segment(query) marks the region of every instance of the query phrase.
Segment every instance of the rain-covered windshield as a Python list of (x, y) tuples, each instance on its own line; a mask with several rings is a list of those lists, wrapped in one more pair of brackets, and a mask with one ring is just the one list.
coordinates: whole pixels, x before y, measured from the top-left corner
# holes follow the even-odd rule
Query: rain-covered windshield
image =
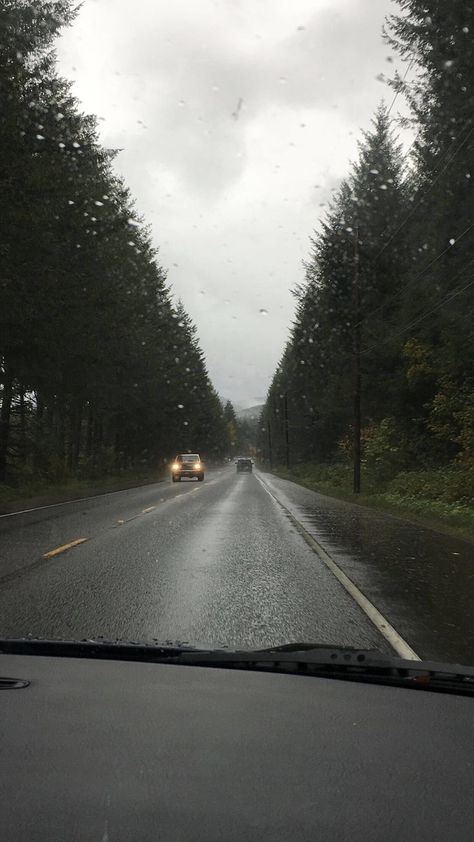
[[(473, 663), (474, 537), (474, 224), (472, 191), (474, 148), (474, 3), (469, 0), (158, 0), (0, 0), (0, 636), (188, 641), (212, 646), (261, 647), (301, 640), (369, 648), (414, 657)], [(247, 473), (236, 470), (238, 456), (254, 467)], [(200, 462), (186, 473), (176, 462)]]

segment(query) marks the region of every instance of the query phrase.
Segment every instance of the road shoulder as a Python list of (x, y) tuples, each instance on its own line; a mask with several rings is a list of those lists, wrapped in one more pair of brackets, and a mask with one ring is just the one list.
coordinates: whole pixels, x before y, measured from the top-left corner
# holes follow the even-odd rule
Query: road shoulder
[[(73, 484), (59, 484), (48, 486), (36, 494), (20, 494), (16, 497), (13, 488), (5, 492), (6, 498), (2, 499), (1, 493), (6, 487), (0, 487), (0, 515), (14, 513), (64, 503), (83, 500), (115, 492), (137, 488), (165, 481), (168, 477), (162, 472), (153, 476), (114, 478), (109, 478), (93, 483), (91, 481), (77, 482)], [(12, 496), (8, 493), (12, 491)]]
[(474, 648), (474, 628), (472, 624), (472, 605), (474, 601), (474, 577), (471, 572), (474, 553), (472, 543), (455, 536), (445, 534), (386, 512), (320, 494), (288, 479), (281, 478), (269, 473), (262, 473), (263, 477), (277, 497), (318, 544), (326, 550), (348, 577), (385, 617), (422, 658), (457, 663), (472, 663)]
[(327, 498), (339, 500), (361, 508), (388, 514), (410, 523), (439, 533), (443, 535), (459, 538), (474, 545), (474, 534), (471, 527), (463, 523), (463, 518), (451, 513), (435, 515), (431, 512), (423, 511), (422, 500), (418, 508), (416, 500), (408, 502), (396, 502), (392, 499), (388, 501), (384, 494), (355, 494), (343, 492), (338, 488), (296, 476), (291, 471), (281, 470), (272, 470), (268, 475), (287, 480)]

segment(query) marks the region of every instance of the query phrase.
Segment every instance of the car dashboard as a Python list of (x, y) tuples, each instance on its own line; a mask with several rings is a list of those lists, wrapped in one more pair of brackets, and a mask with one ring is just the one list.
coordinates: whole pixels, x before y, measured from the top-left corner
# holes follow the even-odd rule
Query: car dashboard
[(471, 840), (474, 742), (472, 698), (322, 678), (161, 664), (1, 654), (0, 675), (27, 682), (1, 692), (2, 765), (0, 791), (2, 838), (9, 842), (57, 842), (92, 839), (113, 842), (184, 840), (372, 840)]

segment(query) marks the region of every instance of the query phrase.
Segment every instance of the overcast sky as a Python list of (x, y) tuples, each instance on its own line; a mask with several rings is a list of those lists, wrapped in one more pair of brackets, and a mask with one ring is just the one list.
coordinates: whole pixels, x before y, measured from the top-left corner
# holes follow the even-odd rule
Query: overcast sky
[[(295, 304), (290, 290), (303, 279), (302, 260), (308, 256), (310, 236), (324, 212), (328, 200), (357, 154), (356, 144), (382, 97), (389, 103), (394, 95), (379, 75), (392, 76), (396, 67), (405, 68), (380, 38), (385, 15), (399, 9), (393, 0), (85, 0), (78, 18), (58, 43), (59, 71), (74, 82), (74, 91), (87, 112), (98, 115), (102, 144), (122, 150), (114, 162), (135, 197), (138, 210), (150, 225), (176, 299), (180, 297), (197, 326), (212, 381), (222, 396), (243, 407), (262, 402), (287, 338)], [(394, 117), (404, 104), (398, 100), (392, 112)]]

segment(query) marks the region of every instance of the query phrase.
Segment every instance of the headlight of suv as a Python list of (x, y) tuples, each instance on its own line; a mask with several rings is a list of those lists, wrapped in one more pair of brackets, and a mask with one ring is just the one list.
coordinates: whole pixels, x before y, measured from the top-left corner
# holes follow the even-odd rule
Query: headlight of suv
[(197, 470), (201, 469), (201, 463), (197, 462), (194, 465), (194, 469)]
[(178, 463), (174, 463), (172, 466), (172, 471), (176, 471), (179, 470), (179, 466), (180, 467)]

